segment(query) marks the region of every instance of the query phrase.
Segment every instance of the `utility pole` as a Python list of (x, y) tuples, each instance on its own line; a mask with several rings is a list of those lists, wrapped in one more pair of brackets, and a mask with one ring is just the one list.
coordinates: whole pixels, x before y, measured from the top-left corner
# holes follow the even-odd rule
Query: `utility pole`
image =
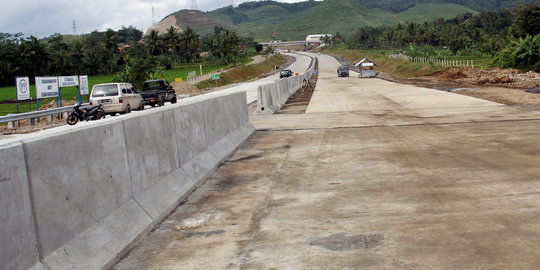
[(76, 23), (75, 19), (73, 19), (72, 24), (73, 31), (73, 35), (76, 35), (77, 34), (76, 27)]
[(191, 10), (197, 10), (198, 8), (197, 7), (196, 0), (192, 0), (191, 6)]
[(155, 24), (155, 10), (153, 5), (152, 7), (152, 26), (156, 25)]
[(231, 0), (231, 5), (234, 9), (234, 0)]

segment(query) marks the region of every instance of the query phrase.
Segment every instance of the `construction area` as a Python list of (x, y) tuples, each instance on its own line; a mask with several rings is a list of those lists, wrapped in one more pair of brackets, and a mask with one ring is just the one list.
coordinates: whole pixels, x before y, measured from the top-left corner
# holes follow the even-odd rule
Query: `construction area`
[(292, 104), (278, 114), (249, 116), (256, 130), (199, 188), (194, 191), (123, 258), (112, 269), (121, 269), (535, 269), (540, 263), (540, 181), (540, 136), (540, 113), (455, 93), (396, 83), (377, 78), (361, 79), (352, 73), (350, 77), (338, 78), (335, 71), (339, 63), (331, 56), (317, 55), (319, 60), (318, 81), (310, 99), (297, 98), (297, 110)]

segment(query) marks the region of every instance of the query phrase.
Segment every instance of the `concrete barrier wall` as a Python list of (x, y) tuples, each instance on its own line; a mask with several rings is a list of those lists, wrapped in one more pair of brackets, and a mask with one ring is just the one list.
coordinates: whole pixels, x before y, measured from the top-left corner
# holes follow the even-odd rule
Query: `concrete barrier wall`
[(317, 60), (313, 60), (309, 68), (306, 72), (299, 75), (276, 80), (272, 83), (259, 86), (257, 93), (258, 96), (257, 101), (257, 109), (255, 114), (272, 114), (281, 109), (283, 105), (285, 105), (290, 96), (300, 89), (303, 83), (309, 81), (313, 75)]
[(128, 116), (103, 120), (79, 129), (67, 128), (59, 132), (39, 134), (13, 143), (0, 145), (0, 229), (0, 265), (6, 269), (102, 269), (110, 267), (170, 212), (246, 139), (255, 131), (249, 120), (246, 105), (246, 96), (244, 92), (228, 95), (214, 95), (186, 100), (181, 100), (176, 104)]

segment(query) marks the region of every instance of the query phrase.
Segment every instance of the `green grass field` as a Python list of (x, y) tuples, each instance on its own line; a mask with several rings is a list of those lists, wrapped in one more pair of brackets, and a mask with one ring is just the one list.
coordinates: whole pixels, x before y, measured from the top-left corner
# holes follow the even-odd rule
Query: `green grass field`
[[(200, 72), (200, 69), (198, 65), (196, 66), (188, 66), (176, 67), (170, 70), (164, 71), (164, 79), (170, 82), (174, 81), (177, 78), (182, 78), (185, 80), (189, 72), (196, 71), (199, 76)], [(89, 76), (89, 87), (91, 90), (93, 86), (97, 84), (113, 82), (114, 75), (100, 75), (96, 76)], [(16, 100), (16, 94), (14, 85), (9, 87), (0, 87), (0, 100)], [(61, 91), (62, 100), (78, 100), (77, 87), (69, 87), (67, 88), (62, 88)], [(17, 104), (0, 104), (0, 116), (1, 116), (13, 113), (17, 113)], [(208, 73), (220, 69), (229, 67), (225, 65), (216, 65), (214, 66), (203, 66), (203, 73)], [(28, 101), (19, 103), (19, 112), (29, 112), (29, 106)], [(55, 98), (40, 100), (40, 107), (44, 104), (55, 100)], [(31, 96), (36, 98), (35, 85), (31, 85)], [(35, 98), (31, 103), (32, 111), (37, 110)], [(85, 94), (83, 97), (83, 102), (87, 102), (88, 98)]]

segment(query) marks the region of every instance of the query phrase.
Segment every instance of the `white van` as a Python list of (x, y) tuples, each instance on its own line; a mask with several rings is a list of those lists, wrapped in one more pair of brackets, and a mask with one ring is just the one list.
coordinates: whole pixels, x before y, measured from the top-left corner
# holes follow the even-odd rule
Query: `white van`
[(129, 113), (133, 109), (140, 110), (144, 110), (144, 102), (141, 95), (137, 93), (135, 89), (131, 83), (107, 83), (105, 84), (98, 84), (93, 87), (90, 98), (90, 104), (95, 105), (102, 104), (106, 113), (113, 115), (117, 113)]

